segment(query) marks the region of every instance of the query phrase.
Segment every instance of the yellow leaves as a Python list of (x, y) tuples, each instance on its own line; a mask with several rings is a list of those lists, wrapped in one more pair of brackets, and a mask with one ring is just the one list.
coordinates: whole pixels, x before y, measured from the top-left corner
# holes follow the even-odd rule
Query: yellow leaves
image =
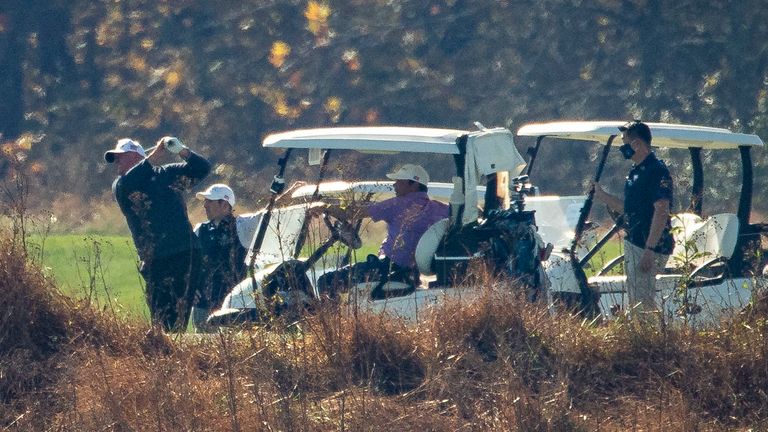
[(342, 106), (342, 102), (340, 98), (336, 97), (330, 97), (326, 99), (323, 105), (324, 110), (329, 117), (332, 122), (338, 122), (340, 119)]
[(249, 86), (249, 92), (254, 96), (259, 98), (272, 107), (274, 113), (280, 117), (295, 120), (300, 116), (304, 108), (303, 104), (291, 105), (288, 100), (288, 98), (283, 91), (277, 90), (269, 86), (254, 83)]
[(284, 93), (280, 92), (276, 92), (276, 97), (272, 105), (274, 111), (278, 116), (292, 120), (296, 119), (300, 116), (302, 111), (300, 107), (296, 106), (291, 106), (288, 102), (286, 97)]
[(145, 30), (143, 23), (139, 20), (135, 19), (131, 19), (129, 23), (129, 35), (133, 37), (137, 36)]
[(112, 73), (106, 76), (104, 81), (107, 86), (112, 87), (116, 87), (121, 84), (122, 80), (120, 76), (118, 74)]
[(150, 51), (154, 46), (154, 42), (153, 40), (148, 38), (144, 38), (141, 42), (140, 44), (142, 48), (146, 51)]
[(15, 150), (15, 144), (12, 142), (7, 142), (1, 145), (0, 149), (4, 155), (9, 156), (13, 155)]
[(290, 53), (291, 49), (290, 45), (282, 41), (275, 41), (272, 45), (269, 57), (269, 61), (274, 67), (279, 68), (283, 65), (287, 57)]
[(340, 111), (342, 103), (341, 104), (341, 99), (337, 97), (329, 97), (325, 102), (323, 106), (324, 106), (324, 108), (328, 113)]
[[(28, 133), (24, 133), (15, 140), (2, 143), (0, 147), (1, 156), (7, 160), (22, 164), (28, 161), (28, 153), (34, 145), (38, 143), (46, 136), (42, 134), (35, 135)], [(39, 170), (33, 170), (33, 173), (37, 173), (42, 172), (43, 165), (41, 165)], [(29, 168), (35, 168), (35, 165), (28, 165)]]
[(279, 93), (276, 98), (273, 104), (273, 108), (276, 114), (282, 117), (286, 117), (290, 114), (290, 109), (288, 105), (284, 94)]
[(97, 27), (96, 34), (96, 41), (99, 46), (112, 46), (116, 44), (119, 39), (123, 36), (123, 23), (124, 17), (118, 7), (113, 7), (108, 15), (106, 20)]
[(23, 134), (16, 140), (16, 144), (19, 149), (27, 151), (31, 149), (32, 145), (35, 140), (34, 136), (30, 134)]
[(165, 73), (164, 80), (167, 86), (172, 90), (178, 87), (181, 81), (181, 75), (178, 71), (172, 70)]
[(327, 32), (327, 22), (330, 15), (330, 7), (326, 4), (322, 4), (314, 0), (310, 0), (307, 5), (304, 15), (308, 22), (307, 27), (309, 31), (318, 36), (322, 33)]
[(304, 15), (307, 20), (307, 28), (315, 37), (315, 42), (317, 46), (323, 46), (328, 44), (332, 35), (331, 31), (328, 24), (328, 19), (331, 13), (331, 9), (326, 3), (322, 3), (314, 0), (310, 0), (305, 10)]
[(704, 84), (705, 88), (711, 88), (717, 86), (720, 81), (721, 76), (719, 72), (716, 73), (707, 75), (706, 74)]
[(147, 69), (147, 64), (144, 58), (134, 54), (130, 54), (128, 57), (128, 63), (130, 68), (138, 72), (145, 72)]

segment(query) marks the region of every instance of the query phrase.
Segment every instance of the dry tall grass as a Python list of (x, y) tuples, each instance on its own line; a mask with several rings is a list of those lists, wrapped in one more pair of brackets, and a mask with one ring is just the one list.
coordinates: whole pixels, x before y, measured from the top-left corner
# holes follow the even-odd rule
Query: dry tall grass
[(63, 297), (36, 266), (26, 261), (18, 246), (6, 236), (0, 243), (0, 425), (9, 430), (132, 430), (286, 430), (417, 430), (421, 431), (476, 430), (540, 431), (607, 430), (765, 430), (768, 426), (768, 337), (764, 302), (716, 331), (705, 332), (620, 323), (593, 326), (570, 316), (551, 316), (542, 308), (508, 295), (514, 287), (489, 283), (480, 299), (471, 305), (446, 304), (417, 326), (383, 316), (370, 316), (328, 307), (294, 324), (277, 321), (267, 328), (247, 328), (204, 337), (165, 335), (138, 322), (125, 321)]

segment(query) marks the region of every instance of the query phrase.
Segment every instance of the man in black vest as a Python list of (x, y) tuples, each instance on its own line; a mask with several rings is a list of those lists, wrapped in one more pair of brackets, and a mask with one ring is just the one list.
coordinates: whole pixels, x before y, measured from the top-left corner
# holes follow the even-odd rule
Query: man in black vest
[(650, 127), (636, 119), (621, 127), (623, 145), (619, 149), (626, 160), (632, 160), (633, 165), (626, 179), (624, 191), (624, 200), (609, 194), (603, 190), (599, 183), (595, 183), (595, 198), (604, 203), (613, 211), (624, 214), (627, 233), (624, 241), (625, 269), (627, 280), (626, 284), (629, 307), (647, 311), (656, 311), (658, 306), (655, 301), (655, 276), (662, 270), (674, 247), (674, 240), (671, 233), (670, 209), (673, 201), (673, 183), (668, 169), (663, 161), (658, 159), (651, 148), (652, 137)]
[[(166, 331), (185, 331), (191, 305), (190, 301), (199, 277), (199, 247), (188, 218), (186, 207), (182, 192), (190, 189), (208, 174), (211, 166), (208, 161), (190, 150), (176, 137), (163, 137), (148, 157), (140, 144), (128, 138), (120, 139), (113, 150), (107, 151), (104, 156), (106, 162), (116, 164), (118, 175), (112, 186), (113, 193), (128, 224), (141, 262), (140, 271), (146, 282), (147, 300), (153, 324), (161, 324)], [(151, 162), (156, 162), (162, 155), (169, 153), (176, 154), (185, 162), (155, 166)]]
[(246, 277), (246, 266), (245, 261), (246, 249), (239, 235), (241, 219), (233, 214), (233, 208), (235, 204), (235, 195), (231, 188), (224, 184), (214, 184), (205, 191), (196, 193), (197, 199), (202, 200), (208, 221), (197, 226), (195, 230), (201, 245), (203, 266), (200, 290), (196, 296), (192, 312), (192, 322), (196, 332), (208, 332), (214, 330), (205, 323), (211, 309), (220, 305), (230, 289)]

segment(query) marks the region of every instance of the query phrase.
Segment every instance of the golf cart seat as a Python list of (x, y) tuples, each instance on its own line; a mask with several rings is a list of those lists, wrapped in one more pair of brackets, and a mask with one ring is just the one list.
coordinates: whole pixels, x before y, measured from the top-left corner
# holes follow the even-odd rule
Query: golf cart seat
[(673, 216), (672, 222), (675, 238), (675, 247), (666, 265), (666, 269), (677, 269), (683, 266), (698, 267), (714, 260), (730, 258), (734, 252), (739, 232), (739, 221), (737, 215), (730, 213), (717, 214), (703, 220), (699, 216), (694, 214), (685, 213)]
[(419, 240), (415, 252), (415, 258), (419, 272), (424, 275), (431, 276), (435, 274), (433, 266), (433, 258), (449, 226), (449, 219), (445, 218), (435, 223), (426, 230)]
[[(703, 270), (718, 262), (723, 262), (733, 255), (738, 237), (739, 220), (735, 214), (727, 213), (714, 215), (704, 220), (699, 215), (684, 213), (672, 217), (675, 240), (675, 247), (666, 265), (665, 274), (657, 275), (657, 280), (672, 279), (679, 278), (682, 268), (687, 266), (690, 277), (695, 277), (702, 274)], [(588, 278), (590, 284), (600, 286), (600, 293), (623, 291), (626, 280), (626, 275), (601, 275)], [(701, 279), (700, 284), (712, 283), (720, 279), (716, 277), (709, 279)], [(613, 260), (619, 262), (622, 260)]]

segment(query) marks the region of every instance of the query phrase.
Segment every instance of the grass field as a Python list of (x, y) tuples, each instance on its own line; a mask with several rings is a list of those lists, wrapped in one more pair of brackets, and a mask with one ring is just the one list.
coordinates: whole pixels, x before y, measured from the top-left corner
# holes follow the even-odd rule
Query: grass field
[[(86, 235), (50, 235), (43, 240), (36, 238), (31, 239), (33, 257), (39, 259), (48, 275), (54, 277), (62, 292), (76, 298), (87, 299), (100, 307), (111, 308), (123, 315), (131, 315), (145, 319), (149, 316), (143, 290), (144, 282), (137, 269), (137, 255), (130, 236)], [(367, 245), (357, 252), (357, 259), (364, 259), (368, 253), (375, 253), (376, 245)], [(303, 255), (308, 256), (310, 251), (306, 250)]]
[(87, 299), (100, 307), (113, 309), (124, 315), (133, 315), (148, 318), (148, 311), (144, 297), (143, 280), (137, 270), (137, 256), (130, 237), (97, 235), (51, 235), (42, 240), (40, 238), (32, 239), (33, 253), (37, 256), (46, 272), (55, 279), (62, 292), (77, 298)]

